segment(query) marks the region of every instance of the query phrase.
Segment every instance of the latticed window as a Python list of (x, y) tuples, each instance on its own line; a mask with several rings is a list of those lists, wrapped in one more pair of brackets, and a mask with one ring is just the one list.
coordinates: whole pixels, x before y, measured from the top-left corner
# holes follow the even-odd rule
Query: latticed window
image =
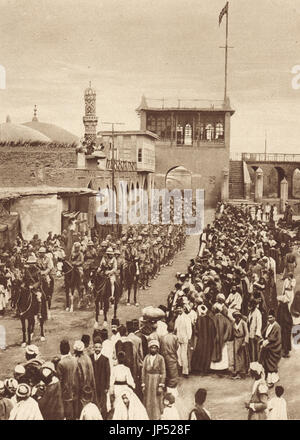
[(160, 117), (157, 120), (157, 133), (162, 139), (165, 138), (166, 124), (166, 122), (164, 118)]
[(216, 133), (215, 138), (218, 139), (224, 139), (224, 128), (223, 123), (219, 122), (216, 125)]
[(210, 124), (206, 124), (205, 129), (205, 139), (210, 141), (214, 139), (214, 127), (213, 125), (209, 123)]
[(151, 131), (155, 133), (156, 133), (156, 121), (155, 117), (151, 116), (148, 116), (147, 121), (147, 130)]
[(142, 148), (139, 148), (138, 151), (138, 162), (141, 163), (142, 161)]
[(178, 126), (177, 124), (177, 130), (176, 128), (177, 136), (177, 144), (183, 144), (183, 127), (179, 124)]
[(187, 145), (191, 145), (192, 143), (192, 128), (190, 124), (186, 124), (185, 126), (184, 135), (184, 144)]
[(170, 139), (171, 137), (171, 119), (169, 116), (166, 120), (166, 126), (165, 135), (166, 139)]

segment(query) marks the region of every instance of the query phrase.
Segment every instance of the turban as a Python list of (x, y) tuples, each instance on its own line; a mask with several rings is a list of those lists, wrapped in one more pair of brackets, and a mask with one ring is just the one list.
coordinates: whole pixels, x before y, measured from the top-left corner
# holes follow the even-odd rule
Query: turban
[(153, 339), (149, 341), (148, 344), (148, 348), (150, 348), (152, 346), (156, 346), (158, 349), (160, 345), (158, 340), (154, 339)]

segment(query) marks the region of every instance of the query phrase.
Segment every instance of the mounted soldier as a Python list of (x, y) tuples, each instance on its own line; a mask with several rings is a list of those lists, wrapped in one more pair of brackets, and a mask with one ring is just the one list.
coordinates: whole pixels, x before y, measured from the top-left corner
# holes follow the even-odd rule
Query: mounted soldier
[(101, 308), (103, 314), (104, 312), (104, 321), (103, 325), (107, 327), (107, 315), (109, 308), (109, 304), (110, 300), (116, 304), (118, 301), (117, 297), (119, 293), (119, 286), (116, 286), (117, 262), (112, 248), (108, 248), (105, 255), (103, 256), (99, 267), (95, 273), (93, 279), (95, 303), (95, 328), (99, 327), (98, 326), (99, 310), (99, 305)]
[(18, 298), (16, 302), (17, 309), (21, 320), (23, 336), (22, 346), (26, 346), (26, 320), (27, 322), (27, 337), (28, 335), (27, 343), (30, 345), (34, 330), (35, 316), (40, 321), (41, 341), (45, 341), (44, 330), (44, 322), (48, 319), (47, 298), (45, 293), (41, 288), (41, 283), (42, 283), (40, 270), (37, 265), (37, 258), (32, 254), (28, 259), (24, 267), (24, 274)]
[(138, 286), (139, 276), (140, 272), (139, 271), (139, 267), (138, 260), (139, 262), (138, 254), (136, 249), (133, 245), (133, 239), (129, 238), (127, 242), (127, 246), (125, 250), (125, 282), (128, 293), (128, 300), (127, 305), (130, 305), (130, 299), (131, 289), (133, 286), (134, 294), (134, 300), (136, 305), (138, 305), (136, 298)]
[(90, 290), (91, 280), (91, 274), (95, 269), (97, 266), (96, 257), (97, 259), (97, 254), (93, 241), (89, 240), (87, 244), (87, 246), (86, 250), (84, 254), (83, 273), (83, 282), (85, 290), (85, 294), (88, 295)]
[(83, 254), (81, 250), (81, 246), (79, 242), (75, 242), (73, 248), (71, 255), (71, 264), (73, 268), (72, 272), (71, 283), (71, 306), (73, 310), (73, 304), (75, 288), (77, 291), (79, 296), (79, 300), (78, 307), (80, 307), (82, 299), (83, 291), (82, 285), (83, 283), (83, 265), (84, 259)]
[(39, 269), (41, 278), (41, 290), (45, 295), (47, 300), (49, 312), (49, 318), (51, 318), (50, 311), (53, 291), (52, 280), (53, 263), (51, 259), (46, 254), (46, 247), (40, 247), (38, 255), (37, 268)]

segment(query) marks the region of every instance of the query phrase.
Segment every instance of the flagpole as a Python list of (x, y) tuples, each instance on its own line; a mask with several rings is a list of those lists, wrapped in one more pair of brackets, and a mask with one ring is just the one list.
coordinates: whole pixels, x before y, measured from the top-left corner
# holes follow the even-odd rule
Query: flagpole
[(226, 22), (226, 35), (225, 54), (225, 80), (224, 97), (224, 101), (226, 101), (227, 97), (227, 77), (228, 59), (228, 25), (229, 7), (229, 2), (227, 2), (228, 6), (227, 5)]

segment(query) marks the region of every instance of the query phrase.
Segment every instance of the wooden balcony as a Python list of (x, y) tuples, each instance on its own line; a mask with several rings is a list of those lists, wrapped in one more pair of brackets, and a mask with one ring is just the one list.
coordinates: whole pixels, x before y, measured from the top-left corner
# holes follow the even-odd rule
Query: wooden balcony
[[(114, 167), (115, 171), (127, 171), (132, 172), (137, 171), (137, 163), (133, 161), (115, 160), (114, 161)], [(111, 170), (112, 168), (112, 160), (107, 158), (106, 167), (107, 170)]]

